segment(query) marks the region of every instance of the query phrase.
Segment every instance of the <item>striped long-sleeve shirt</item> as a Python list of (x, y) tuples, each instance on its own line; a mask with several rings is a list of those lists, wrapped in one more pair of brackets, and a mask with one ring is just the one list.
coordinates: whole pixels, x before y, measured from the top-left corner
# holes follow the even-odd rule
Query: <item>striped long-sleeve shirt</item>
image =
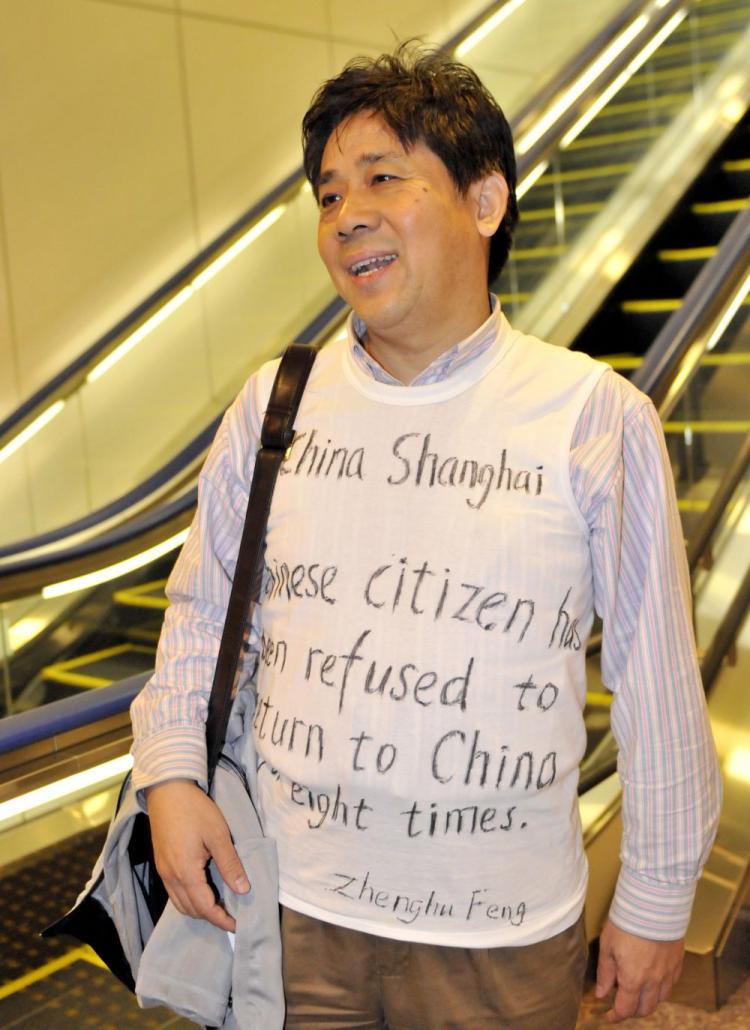
[[(658, 416), (648, 398), (610, 370), (603, 374), (579, 417), (571, 446), (569, 466), (574, 498), (590, 530), (595, 606), (603, 621), (602, 674), (605, 685), (615, 693), (611, 722), (619, 747), (619, 770), (623, 788), (622, 867), (609, 916), (623, 930), (651, 939), (677, 939), (685, 933), (696, 883), (714, 837), (720, 801), (720, 780), (695, 653), (691, 616), (691, 592), (671, 469)], [(172, 604), (166, 618), (154, 677), (133, 705), (135, 785), (138, 789), (172, 778), (190, 778), (205, 786), (205, 713), (250, 481), (236, 473), (251, 464), (261, 424), (252, 384), (243, 391), (223, 423), (200, 479), (198, 514), (167, 589)], [(488, 321), (467, 340), (440, 356), (411, 385), (440, 382), (481, 355), (494, 339), (499, 305)], [(364, 349), (365, 327), (353, 320), (349, 331), (355, 360), (375, 379), (396, 382)]]

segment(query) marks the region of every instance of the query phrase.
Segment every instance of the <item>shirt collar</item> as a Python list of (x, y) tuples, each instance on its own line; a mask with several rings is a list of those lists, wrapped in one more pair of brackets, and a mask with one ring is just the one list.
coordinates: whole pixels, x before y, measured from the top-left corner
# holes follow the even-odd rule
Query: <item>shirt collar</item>
[[(485, 322), (467, 338), (451, 347), (440, 355), (409, 384), (409, 386), (422, 386), (442, 382), (460, 369), (473, 362), (491, 346), (498, 334), (501, 308), (499, 300), (494, 294), (490, 294), (491, 313)], [(364, 344), (367, 336), (367, 329), (365, 324), (353, 311), (348, 322), (349, 343), (354, 360), (364, 372), (380, 383), (403, 386), (401, 382), (384, 369), (367, 351)]]

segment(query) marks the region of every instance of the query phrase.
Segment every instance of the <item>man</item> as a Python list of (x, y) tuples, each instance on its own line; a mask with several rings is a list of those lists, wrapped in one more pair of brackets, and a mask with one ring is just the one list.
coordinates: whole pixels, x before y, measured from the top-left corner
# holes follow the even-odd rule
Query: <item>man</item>
[[(624, 827), (621, 877), (600, 945), (599, 996), (616, 989), (610, 1021), (651, 1013), (678, 978), (693, 891), (714, 832), (720, 789), (692, 640), (689, 586), (670, 472), (657, 416), (646, 398), (599, 363), (513, 332), (486, 287), (506, 259), (517, 214), (513, 146), (503, 113), (472, 72), (431, 53), (402, 47), (395, 55), (353, 62), (318, 92), (303, 125), (305, 168), (320, 206), (318, 249), (337, 290), (353, 309), (347, 335), (320, 352), (307, 388), (269, 519), (256, 658), (248, 653), (244, 678), (257, 671), (253, 742), (258, 754), (257, 784), (267, 830), (278, 843), (288, 1026), (572, 1028), (579, 1005), (586, 954), (582, 920), (586, 875), (576, 795), (578, 765), (584, 751), (585, 647), (595, 605), (604, 621), (603, 679), (616, 692), (611, 721), (620, 745)], [(156, 675), (134, 706), (136, 787), (146, 788), (159, 867), (176, 907), (231, 931), (233, 921), (215, 901), (203, 871), (210, 854), (232, 890), (251, 889), (217, 807), (205, 796), (205, 710), (262, 417), (274, 365), (254, 375), (225, 418), (202, 475), (198, 515), (172, 577)]]

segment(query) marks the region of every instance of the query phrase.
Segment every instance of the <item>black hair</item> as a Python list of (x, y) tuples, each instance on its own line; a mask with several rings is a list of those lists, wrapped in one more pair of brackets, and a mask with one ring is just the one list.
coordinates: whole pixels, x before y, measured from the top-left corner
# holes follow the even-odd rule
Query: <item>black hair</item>
[(518, 215), (516, 195), (516, 167), (511, 130), (502, 110), (474, 71), (433, 49), (408, 40), (393, 52), (374, 59), (359, 57), (349, 61), (339, 75), (324, 82), (316, 93), (302, 123), (304, 171), (316, 195), (322, 156), (330, 135), (344, 120), (361, 111), (377, 112), (406, 150), (420, 141), (441, 159), (462, 197), (472, 183), (493, 171), (501, 172), (509, 187), (507, 210), (501, 224), (490, 242), (488, 281), (493, 281), (507, 260)]

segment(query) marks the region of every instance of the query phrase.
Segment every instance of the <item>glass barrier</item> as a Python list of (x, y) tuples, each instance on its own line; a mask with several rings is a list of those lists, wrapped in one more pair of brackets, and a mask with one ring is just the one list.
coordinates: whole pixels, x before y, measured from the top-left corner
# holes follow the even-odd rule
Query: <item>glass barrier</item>
[[(15, 451), (0, 452), (0, 491), (5, 501), (0, 514), (0, 545), (51, 529), (90, 512), (133, 488), (174, 454), (226, 405), (248, 374), (264, 360), (278, 353), (334, 296), (315, 249), (316, 206), (307, 187), (295, 186), (214, 264), (187, 282), (158, 314), (150, 318), (97, 367), (74, 395), (50, 407), (33, 437)], [(695, 0), (685, 6), (688, 13), (589, 126), (553, 158), (547, 172), (523, 201), (524, 216), (510, 264), (499, 286), (512, 317), (602, 204), (736, 41), (747, 22), (749, 0)], [(460, 56), (484, 74), (490, 85), (502, 83), (497, 55), (506, 53), (506, 24), (499, 24), (474, 50)]]

